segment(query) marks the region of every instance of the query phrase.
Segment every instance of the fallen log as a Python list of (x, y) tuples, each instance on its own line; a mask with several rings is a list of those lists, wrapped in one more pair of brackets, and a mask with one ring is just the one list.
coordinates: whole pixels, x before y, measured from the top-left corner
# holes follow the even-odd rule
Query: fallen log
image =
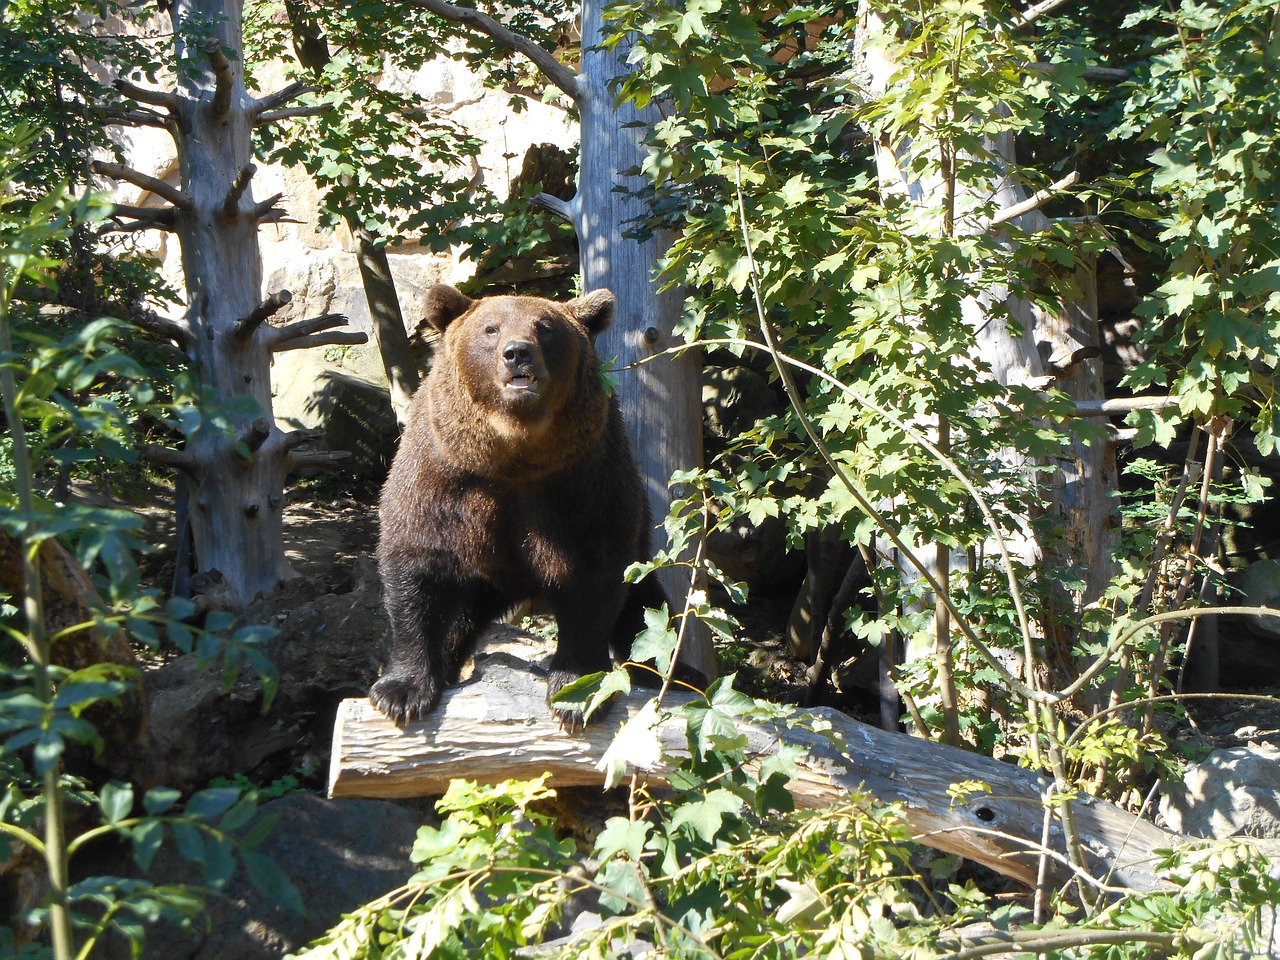
[[(636, 716), (654, 692), (640, 689), (616, 701), (608, 715), (576, 737), (562, 731), (546, 707), (544, 681), (516, 654), (491, 648), (479, 657), (474, 678), (447, 691), (429, 718), (398, 728), (364, 699), (343, 700), (336, 716), (328, 791), (331, 797), (401, 798), (442, 794), (453, 778), (490, 782), (511, 778), (534, 778), (549, 770), (554, 786), (602, 785), (605, 778), (599, 763), (622, 723)], [(860, 788), (881, 803), (902, 803), (902, 816), (919, 843), (973, 860), (1027, 885), (1035, 885), (1045, 821), (1046, 780), (1030, 771), (973, 753), (862, 724), (832, 709), (813, 709), (808, 714), (831, 724), (829, 733), (742, 724), (753, 755), (766, 756), (782, 741), (803, 745), (809, 752), (789, 788), (799, 808), (825, 808)], [(1156, 850), (1174, 847), (1186, 841), (1105, 802), (1084, 795), (1070, 803), (1092, 876), (1109, 884), (1147, 892), (1164, 886), (1155, 872)], [(1064, 852), (1061, 824), (1055, 819), (1049, 825), (1049, 877), (1060, 883), (1072, 876)], [(655, 728), (665, 757), (687, 755), (684, 723), (673, 717)], [(651, 782), (663, 782), (672, 765), (666, 759), (636, 769)], [(954, 801), (948, 788), (962, 782), (984, 782), (990, 789)], [(671, 708), (692, 698), (691, 694), (668, 694)]]

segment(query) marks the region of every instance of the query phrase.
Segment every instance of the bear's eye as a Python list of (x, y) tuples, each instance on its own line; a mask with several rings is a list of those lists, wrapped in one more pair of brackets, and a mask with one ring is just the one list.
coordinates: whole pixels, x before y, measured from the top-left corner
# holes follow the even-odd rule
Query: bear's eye
[(484, 332), (487, 336), (491, 337), (495, 337), (498, 333), (498, 329), (494, 324), (490, 324), (485, 327)]

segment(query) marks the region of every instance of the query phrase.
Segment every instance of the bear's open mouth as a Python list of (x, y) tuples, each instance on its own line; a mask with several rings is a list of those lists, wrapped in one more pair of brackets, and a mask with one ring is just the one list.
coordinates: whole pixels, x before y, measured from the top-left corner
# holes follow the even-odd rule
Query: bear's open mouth
[(528, 390), (536, 388), (538, 382), (538, 378), (531, 374), (519, 374), (511, 377), (506, 381), (505, 386), (512, 389), (519, 390)]

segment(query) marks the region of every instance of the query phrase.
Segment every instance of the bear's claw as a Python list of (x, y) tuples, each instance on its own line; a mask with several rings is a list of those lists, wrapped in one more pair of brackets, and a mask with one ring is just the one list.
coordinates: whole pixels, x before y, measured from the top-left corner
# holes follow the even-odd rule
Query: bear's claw
[(375, 707), (400, 727), (414, 720), (425, 718), (437, 703), (440, 693), (438, 685), (432, 678), (415, 678), (401, 675), (389, 674), (378, 680), (370, 689), (369, 698)]

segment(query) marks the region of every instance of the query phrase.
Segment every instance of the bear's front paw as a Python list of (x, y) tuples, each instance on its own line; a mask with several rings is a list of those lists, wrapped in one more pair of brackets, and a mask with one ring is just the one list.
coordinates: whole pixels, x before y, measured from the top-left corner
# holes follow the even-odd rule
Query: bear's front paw
[(424, 718), (435, 707), (440, 695), (439, 683), (430, 676), (419, 678), (398, 674), (389, 674), (378, 680), (370, 689), (369, 698), (375, 707), (400, 727), (413, 720)]
[[(567, 704), (561, 705), (553, 703), (553, 699), (560, 690), (579, 679), (579, 675), (558, 671), (552, 671), (548, 678), (547, 701), (553, 716), (564, 731), (572, 735), (580, 734), (585, 728), (587, 721), (582, 710), (576, 704), (572, 706)], [(606, 715), (612, 707), (612, 698), (596, 708), (591, 715), (591, 721), (595, 722)]]

